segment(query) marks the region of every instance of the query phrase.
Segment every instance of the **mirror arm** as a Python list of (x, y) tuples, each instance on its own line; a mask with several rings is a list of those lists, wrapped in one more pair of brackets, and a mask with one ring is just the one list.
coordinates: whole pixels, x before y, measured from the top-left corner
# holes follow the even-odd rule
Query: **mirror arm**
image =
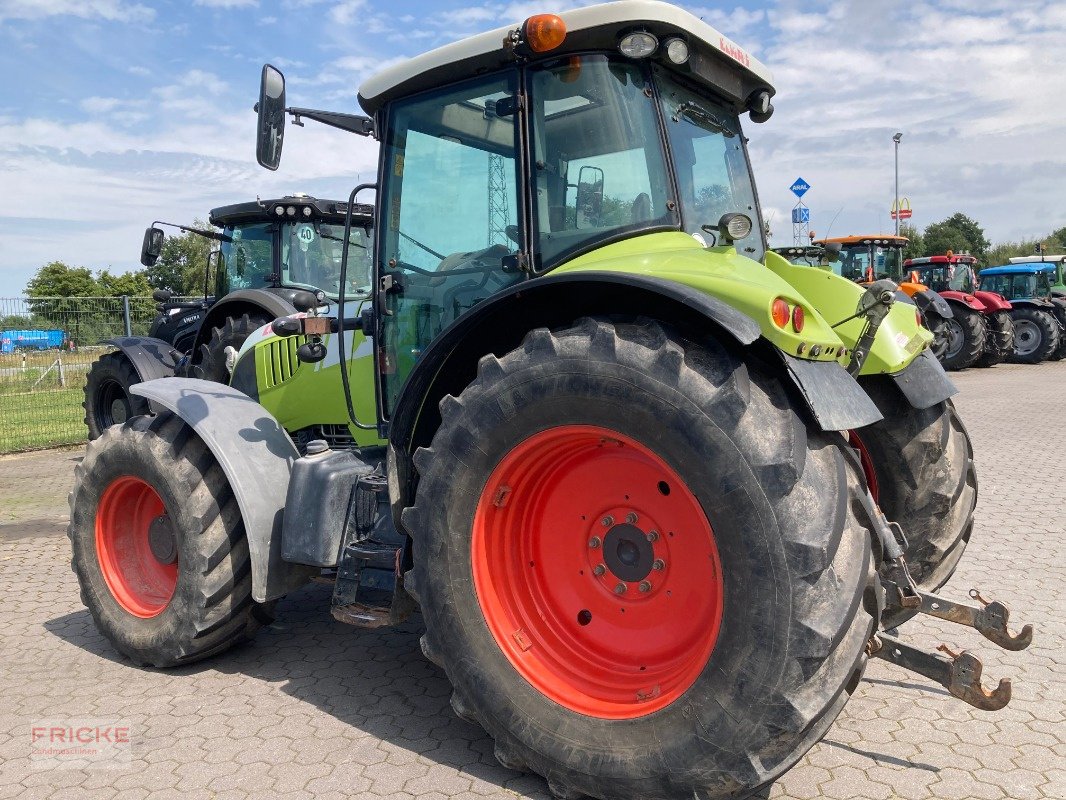
[(219, 232), (191, 227), (157, 220), (152, 223), (152, 227), (163, 225), (176, 228), (186, 232), (194, 233), (209, 239), (215, 240), (221, 242), (231, 241), (231, 238)]
[(364, 136), (372, 136), (374, 132), (374, 124), (372, 119), (365, 116), (303, 108), (290, 107), (285, 111), (294, 117), (293, 123), (299, 126), (303, 125), (301, 118), (305, 117), (312, 120), (353, 133)]

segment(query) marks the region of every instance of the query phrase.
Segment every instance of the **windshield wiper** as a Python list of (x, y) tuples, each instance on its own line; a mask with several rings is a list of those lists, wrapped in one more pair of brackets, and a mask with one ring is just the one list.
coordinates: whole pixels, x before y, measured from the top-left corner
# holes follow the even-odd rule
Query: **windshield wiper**
[(721, 134), (732, 139), (736, 134), (726, 127), (720, 119), (693, 101), (685, 101), (680, 104), (672, 117), (674, 122), (679, 122), (682, 116), (708, 131)]
[(398, 230), (396, 234), (411, 242), (429, 254), (439, 259), (444, 260), (446, 256), (430, 248), (424, 244), (403, 232)]

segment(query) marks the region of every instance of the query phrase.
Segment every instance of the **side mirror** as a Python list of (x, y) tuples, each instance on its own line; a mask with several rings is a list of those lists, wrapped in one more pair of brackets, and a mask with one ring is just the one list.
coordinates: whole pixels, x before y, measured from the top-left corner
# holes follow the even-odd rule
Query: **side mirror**
[(143, 266), (148, 267), (154, 266), (160, 255), (162, 250), (164, 239), (164, 232), (160, 229), (153, 227), (146, 229), (142, 243), (140, 262)]
[(262, 71), (259, 101), (255, 107), (258, 113), (256, 154), (258, 163), (269, 170), (277, 170), (280, 163), (284, 136), (286, 102), (285, 97), (285, 80), (283, 74), (270, 64), (264, 64)]
[(824, 245), (827, 261), (830, 263), (835, 263), (839, 261), (842, 245), (840, 242), (831, 242)]
[(207, 264), (204, 279), (204, 294), (205, 298), (210, 296), (212, 287), (217, 285), (221, 260), (221, 250), (212, 250), (208, 255)]
[(604, 176), (603, 170), (597, 167), (589, 166), (582, 166), (579, 172), (576, 201), (576, 228), (597, 226), (603, 210), (603, 198)]

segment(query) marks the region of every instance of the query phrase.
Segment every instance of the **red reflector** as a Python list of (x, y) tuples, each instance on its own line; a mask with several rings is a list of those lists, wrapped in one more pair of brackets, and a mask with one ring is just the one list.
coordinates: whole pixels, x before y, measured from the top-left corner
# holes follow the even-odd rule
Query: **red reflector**
[(772, 318), (775, 324), (780, 328), (784, 328), (789, 321), (790, 317), (790, 308), (787, 302), (781, 298), (776, 298), (772, 305)]
[(798, 305), (792, 310), (792, 326), (794, 331), (798, 333), (803, 330), (805, 319), (805, 314), (802, 306)]

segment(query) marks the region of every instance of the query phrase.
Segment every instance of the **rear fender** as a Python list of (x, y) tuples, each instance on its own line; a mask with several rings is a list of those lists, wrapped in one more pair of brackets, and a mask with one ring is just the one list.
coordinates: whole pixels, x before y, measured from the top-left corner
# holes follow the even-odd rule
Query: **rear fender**
[(627, 273), (583, 271), (550, 275), (518, 284), (486, 300), (464, 314), (426, 348), (407, 379), (389, 419), (390, 494), (396, 525), (403, 530), (398, 513), (412, 502), (415, 480), (411, 457), (418, 447), (427, 446), (440, 423), (439, 401), (447, 394), (458, 395), (476, 376), (479, 359), (490, 353), (501, 356), (519, 346), (530, 329), (563, 327), (584, 316), (643, 316), (667, 322), (695, 339), (710, 334), (735, 347), (757, 349), (760, 358), (780, 357), (786, 374), (818, 424), (823, 430), (845, 430), (881, 420), (880, 412), (858, 384), (837, 361), (810, 361), (790, 356), (761, 338), (759, 325), (753, 319), (718, 298), (674, 281)]
[(195, 430), (221, 465), (240, 508), (248, 543), (251, 563), (253, 600), (262, 603), (279, 597), (303, 585), (318, 570), (282, 561), (281, 552), (283, 514), (292, 465), (299, 455), (287, 433), (265, 409), (246, 395), (225, 385), (197, 379), (176, 377), (137, 384), (130, 391), (174, 412)]
[(930, 289), (925, 289), (911, 294), (913, 300), (925, 318), (929, 318), (935, 315), (943, 319), (953, 318), (953, 312), (950, 304), (938, 293)]
[(974, 295), (952, 290), (940, 292), (940, 294), (948, 303), (967, 308), (980, 313), (989, 313), (986, 305)]
[(1004, 297), (998, 293), (978, 290), (973, 295), (991, 311), (1009, 311), (1011, 307), (1011, 303)]

